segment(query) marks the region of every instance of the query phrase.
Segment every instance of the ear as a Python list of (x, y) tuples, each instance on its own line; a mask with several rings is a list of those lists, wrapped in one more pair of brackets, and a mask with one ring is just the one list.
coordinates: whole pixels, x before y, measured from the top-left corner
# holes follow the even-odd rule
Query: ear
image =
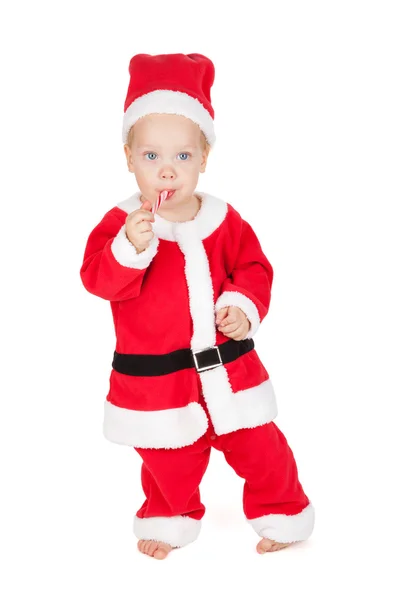
[(130, 148), (128, 144), (124, 144), (124, 150), (127, 162), (127, 164), (129, 172), (134, 172), (133, 170), (132, 157), (132, 153)]
[(200, 172), (203, 173), (205, 172), (207, 161), (210, 149), (210, 147), (207, 143), (202, 153), (202, 156), (200, 168)]

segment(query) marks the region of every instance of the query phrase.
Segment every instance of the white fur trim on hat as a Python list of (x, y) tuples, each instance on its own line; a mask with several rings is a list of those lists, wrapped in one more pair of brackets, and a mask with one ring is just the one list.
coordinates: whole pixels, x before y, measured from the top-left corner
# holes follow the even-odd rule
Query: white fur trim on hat
[(156, 90), (146, 94), (142, 95), (132, 102), (124, 114), (123, 121), (122, 139), (124, 144), (127, 143), (128, 135), (130, 129), (136, 122), (140, 118), (149, 114), (177, 114), (185, 116), (196, 123), (204, 133), (209, 144), (213, 146), (215, 142), (214, 120), (208, 111), (200, 101), (183, 92), (168, 90)]

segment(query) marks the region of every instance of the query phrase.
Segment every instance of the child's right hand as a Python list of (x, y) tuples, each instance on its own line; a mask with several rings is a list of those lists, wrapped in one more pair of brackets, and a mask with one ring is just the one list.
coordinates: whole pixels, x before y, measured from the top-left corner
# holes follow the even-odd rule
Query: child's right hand
[(151, 211), (152, 205), (149, 200), (145, 200), (141, 208), (130, 213), (126, 218), (125, 224), (126, 226), (126, 235), (129, 240), (135, 247), (138, 255), (149, 246), (154, 235), (151, 224), (155, 219), (154, 215)]

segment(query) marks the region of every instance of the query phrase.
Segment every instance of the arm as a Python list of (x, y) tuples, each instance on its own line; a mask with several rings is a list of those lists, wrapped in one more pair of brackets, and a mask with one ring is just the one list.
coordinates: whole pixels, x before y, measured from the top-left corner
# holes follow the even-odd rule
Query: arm
[(215, 304), (215, 310), (228, 306), (236, 306), (244, 312), (251, 323), (251, 327), (245, 339), (253, 337), (268, 311), (270, 303), (273, 278), (273, 268), (263, 252), (257, 236), (250, 225), (243, 220), (238, 254), (233, 270), (227, 279), (223, 282), (220, 295)]
[(140, 293), (144, 276), (147, 268), (156, 254), (158, 246), (158, 237), (154, 236), (146, 250), (138, 254), (136, 249), (126, 236), (125, 226), (116, 215), (109, 211), (92, 231), (89, 236), (87, 242), (80, 274), (84, 287), (93, 294), (110, 301), (120, 301), (137, 297)]

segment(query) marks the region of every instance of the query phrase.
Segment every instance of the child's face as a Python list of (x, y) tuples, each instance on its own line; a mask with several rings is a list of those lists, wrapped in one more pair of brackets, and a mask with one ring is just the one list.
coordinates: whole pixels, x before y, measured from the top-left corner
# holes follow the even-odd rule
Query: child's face
[(199, 126), (189, 119), (181, 115), (163, 114), (150, 114), (139, 119), (133, 127), (131, 148), (128, 144), (124, 145), (129, 171), (134, 173), (139, 188), (144, 199), (148, 199), (153, 204), (157, 199), (160, 192), (165, 189), (176, 189), (175, 193), (165, 204), (165, 210), (176, 209), (190, 201), (194, 193), (199, 177), (199, 173), (205, 172), (206, 164), (209, 151), (209, 147), (203, 148), (201, 133)]

